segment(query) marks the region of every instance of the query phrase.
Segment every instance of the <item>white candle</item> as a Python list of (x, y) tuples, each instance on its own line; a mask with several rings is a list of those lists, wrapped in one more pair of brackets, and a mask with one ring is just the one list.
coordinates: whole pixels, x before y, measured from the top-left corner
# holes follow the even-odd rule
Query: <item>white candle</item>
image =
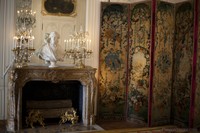
[(65, 49), (66, 51), (66, 40), (64, 40)]
[(67, 42), (69, 51), (71, 49), (71, 45), (68, 39)]
[(91, 44), (91, 40), (89, 40), (89, 49), (91, 50), (92, 49)]
[(15, 37), (13, 37), (13, 49), (15, 49)]
[(88, 50), (88, 38), (86, 41), (86, 50)]
[(69, 45), (73, 46), (72, 45), (72, 42), (70, 38), (69, 40)]
[(82, 24), (80, 27), (80, 31), (82, 34), (83, 31)]
[(34, 39), (34, 36), (32, 36), (32, 47), (34, 50), (34, 41), (33, 43)]
[(28, 41), (27, 44), (29, 50), (29, 48), (30, 42), (30, 40), (31, 42), (30, 37), (28, 37)]
[(68, 39), (66, 45), (67, 45), (67, 49), (69, 49), (69, 44)]
[(22, 40), (23, 42), (23, 37), (21, 36), (20, 42), (20, 46), (19, 46), (21, 50), (21, 47), (23, 43)]
[(73, 50), (75, 46), (75, 40), (73, 39), (71, 40), (72, 48)]
[(80, 45), (79, 44), (79, 38), (77, 41), (78, 49)]

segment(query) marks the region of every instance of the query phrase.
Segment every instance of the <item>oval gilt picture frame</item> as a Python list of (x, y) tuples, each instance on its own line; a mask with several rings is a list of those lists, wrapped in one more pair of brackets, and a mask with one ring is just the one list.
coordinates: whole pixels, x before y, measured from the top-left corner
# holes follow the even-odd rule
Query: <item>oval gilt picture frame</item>
[(42, 14), (45, 15), (61, 16), (75, 16), (77, 14), (76, 11), (77, 0), (42, 0)]

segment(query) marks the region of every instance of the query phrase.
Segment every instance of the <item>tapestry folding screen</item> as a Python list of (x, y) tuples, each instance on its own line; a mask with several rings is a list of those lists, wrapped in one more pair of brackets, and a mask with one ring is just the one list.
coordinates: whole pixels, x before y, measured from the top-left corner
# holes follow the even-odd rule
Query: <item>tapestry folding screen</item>
[(156, 11), (157, 9), (156, 16), (156, 31), (155, 38), (156, 36), (155, 45), (155, 49), (154, 56), (155, 54), (154, 65), (154, 74), (153, 85), (153, 89), (152, 118), (152, 123), (155, 125), (167, 124), (170, 123), (171, 103), (172, 81), (172, 76), (173, 56), (173, 52), (174, 34), (175, 30), (174, 5), (169, 3), (163, 2), (159, 2), (158, 1)]
[(174, 109), (173, 110), (173, 114), (175, 122), (182, 123), (186, 125), (188, 125), (189, 114), (190, 108), (190, 103), (191, 97), (190, 99), (191, 87), (192, 66), (193, 48), (193, 23), (190, 22), (193, 22), (193, 9), (191, 3), (187, 2), (187, 3), (177, 5), (176, 10), (175, 16), (176, 22), (175, 26), (176, 28), (175, 34), (174, 51), (174, 55), (173, 82), (173, 105)]
[(141, 3), (139, 4), (132, 4), (130, 7), (130, 17), (129, 42), (129, 46), (127, 51), (128, 57), (128, 73), (127, 98), (128, 96), (127, 103), (127, 116), (130, 121), (133, 121), (137, 119), (147, 122), (148, 106), (148, 92), (149, 80), (150, 58), (150, 42), (151, 20), (151, 4), (149, 3)]
[(133, 5), (125, 4), (118, 4), (102, 3), (101, 15), (100, 44), (100, 58), (99, 62), (100, 66), (99, 81), (99, 113), (101, 119), (113, 119), (117, 120), (124, 119), (127, 114), (129, 120), (136, 119), (140, 119), (143, 121), (147, 121), (148, 99), (147, 93), (149, 73), (149, 57), (151, 14), (150, 5), (148, 2), (147, 4), (143, 3)]
[[(151, 116), (151, 125), (160, 125), (176, 123), (187, 126), (194, 121), (194, 125), (196, 126), (200, 125), (200, 117), (194, 117), (194, 120), (190, 118), (192, 108), (194, 108), (194, 116), (200, 116), (200, 105), (198, 101), (200, 100), (200, 52), (198, 52), (197, 60), (197, 64), (194, 65), (192, 61), (195, 54), (193, 50), (193, 46), (194, 28), (193, 24), (194, 16), (193, 8), (194, 2), (184, 2), (176, 4), (160, 1), (156, 1), (155, 26), (154, 28), (152, 25), (152, 5), (151, 1), (146, 1), (139, 3), (127, 4), (101, 3), (100, 45), (99, 54), (99, 81), (98, 114), (100, 119), (107, 120), (118, 120), (125, 119), (131, 121), (138, 121), (146, 123)], [(195, 107), (191, 107), (191, 94), (194, 90), (192, 86), (192, 77), (195, 75), (191, 68), (195, 65), (197, 65), (196, 76), (196, 80)], [(155, 28), (155, 48), (151, 51), (152, 40), (151, 29)], [(152, 85), (152, 102), (150, 105), (149, 103), (150, 80)], [(154, 59), (150, 59), (150, 54), (154, 54)], [(153, 74), (149, 75), (151, 70), (153, 70)], [(198, 51), (200, 51), (200, 46), (199, 44)], [(151, 81), (151, 76), (153, 77), (153, 81)], [(200, 27), (199, 29), (199, 37), (200, 35)], [(200, 36), (198, 42), (200, 43)]]
[(197, 55), (197, 63), (196, 70), (197, 74), (196, 81), (197, 85), (195, 99), (195, 107), (194, 122), (194, 127), (196, 127), (200, 125), (200, 102), (199, 103), (200, 99), (200, 1), (198, 4), (198, 44), (197, 48), (198, 46), (197, 52), (198, 50)]
[(104, 119), (123, 119), (125, 112), (125, 99), (127, 79), (127, 61), (128, 27), (128, 6), (126, 5), (112, 4), (102, 3), (101, 26), (100, 33), (101, 31), (100, 40), (101, 38), (100, 47), (100, 58), (99, 63), (100, 61), (99, 88), (99, 105), (100, 118)]

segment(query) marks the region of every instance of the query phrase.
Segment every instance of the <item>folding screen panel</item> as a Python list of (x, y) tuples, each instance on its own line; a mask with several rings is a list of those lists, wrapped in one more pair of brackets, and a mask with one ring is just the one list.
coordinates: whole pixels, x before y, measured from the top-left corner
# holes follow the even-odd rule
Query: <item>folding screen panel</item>
[(108, 119), (106, 120), (115, 119), (113, 120), (123, 119), (125, 114), (125, 96), (127, 80), (126, 81), (127, 73), (127, 55), (128, 33), (128, 6), (121, 4), (116, 4), (102, 3), (101, 15), (100, 42), (100, 47), (99, 54), (100, 52), (99, 67), (99, 115), (100, 119)]
[(175, 32), (174, 54), (174, 58), (173, 79), (173, 101), (174, 111), (173, 109), (174, 115), (173, 113), (174, 117), (176, 123), (183, 123), (188, 126), (189, 111), (190, 107), (190, 95), (191, 85), (192, 67), (193, 47), (193, 11), (191, 3), (187, 2), (188, 3), (183, 3), (178, 5), (176, 10), (176, 14), (175, 21), (176, 22), (175, 27), (176, 31)]
[[(128, 120), (132, 120), (138, 119), (147, 122), (148, 102), (148, 92), (149, 78), (150, 58), (149, 53), (150, 41), (151, 19), (151, 13), (150, 4), (137, 4), (133, 5), (127, 4), (114, 4), (102, 3), (101, 27), (100, 46), (100, 53), (99, 90), (99, 113), (101, 118), (108, 119), (112, 118), (117, 119), (125, 117), (127, 112)], [(127, 111), (126, 113), (126, 105), (128, 105)], [(127, 100), (125, 99), (127, 95)]]
[[(191, 96), (191, 90), (194, 91), (191, 78), (194, 76), (192, 72), (193, 54), (194, 56), (193, 45), (193, 37), (194, 33), (193, 26), (193, 9), (192, 2), (185, 2), (177, 4), (172, 4), (158, 0), (156, 4), (156, 22), (152, 25), (151, 20), (151, 13), (155, 8), (151, 9), (153, 6), (152, 1), (132, 4), (124, 4), (102, 3), (101, 8), (100, 42), (99, 69), (99, 97), (98, 112), (100, 119), (109, 120), (117, 120), (125, 118), (130, 121), (141, 120), (139, 121), (147, 122), (149, 117), (149, 125), (158, 125), (169, 124), (173, 121), (178, 124), (189, 126), (189, 123), (193, 123), (190, 110), (194, 107), (190, 108)], [(200, 67), (200, 27), (199, 29), (199, 38), (196, 77), (197, 86), (196, 87), (195, 99), (194, 124), (196, 127), (200, 125), (200, 117), (195, 117), (200, 115), (200, 70), (198, 70)], [(154, 51), (150, 51), (150, 45), (154, 43), (150, 41), (155, 37), (155, 45)], [(152, 90), (152, 103), (148, 102), (150, 87)], [(153, 26), (156, 30), (155, 36), (151, 36), (151, 29)], [(153, 70), (153, 82), (149, 74)], [(152, 68), (150, 71), (150, 64), (153, 62)], [(149, 57), (155, 57), (152, 61)], [(148, 105), (152, 106), (150, 111)], [(155, 56), (150, 56), (152, 53)]]
[(172, 77), (173, 55), (173, 49), (174, 37), (175, 23), (174, 10), (174, 6), (175, 5), (164, 2), (157, 2), (156, 23), (156, 32), (155, 49), (154, 53), (155, 57), (154, 66), (154, 71), (153, 90), (152, 117), (152, 121), (153, 125), (159, 125), (166, 124), (170, 123), (171, 105), (171, 99), (172, 81)]
[(129, 120), (133, 121), (137, 119), (147, 122), (148, 106), (148, 97), (149, 79), (150, 59), (149, 50), (150, 46), (150, 42), (151, 20), (151, 4), (149, 3), (139, 3), (141, 4), (137, 4), (131, 5), (130, 16), (129, 43), (129, 48), (128, 59), (129, 63), (128, 68), (128, 99), (127, 103), (128, 107), (128, 111), (127, 115)]
[(196, 76), (196, 85), (197, 83), (196, 88), (195, 102), (194, 121), (194, 127), (199, 127), (200, 125), (200, 116), (199, 118), (200, 114), (200, 2), (198, 2), (199, 6), (198, 4), (198, 44), (197, 48), (198, 46), (197, 54), (197, 58), (196, 73), (197, 71)]

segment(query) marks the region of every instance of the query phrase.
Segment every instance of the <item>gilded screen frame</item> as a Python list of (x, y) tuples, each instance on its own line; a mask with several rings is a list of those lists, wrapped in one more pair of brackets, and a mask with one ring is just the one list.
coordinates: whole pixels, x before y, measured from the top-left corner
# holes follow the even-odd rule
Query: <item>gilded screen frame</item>
[(45, 2), (48, 0), (42, 0), (42, 10), (41, 11), (42, 15), (46, 16), (44, 15), (58, 16), (69, 16), (73, 17), (77, 15), (77, 0), (68, 0), (71, 1), (73, 3), (74, 7), (73, 11), (69, 13), (60, 13), (62, 12), (54, 13), (48, 12), (45, 8)]

